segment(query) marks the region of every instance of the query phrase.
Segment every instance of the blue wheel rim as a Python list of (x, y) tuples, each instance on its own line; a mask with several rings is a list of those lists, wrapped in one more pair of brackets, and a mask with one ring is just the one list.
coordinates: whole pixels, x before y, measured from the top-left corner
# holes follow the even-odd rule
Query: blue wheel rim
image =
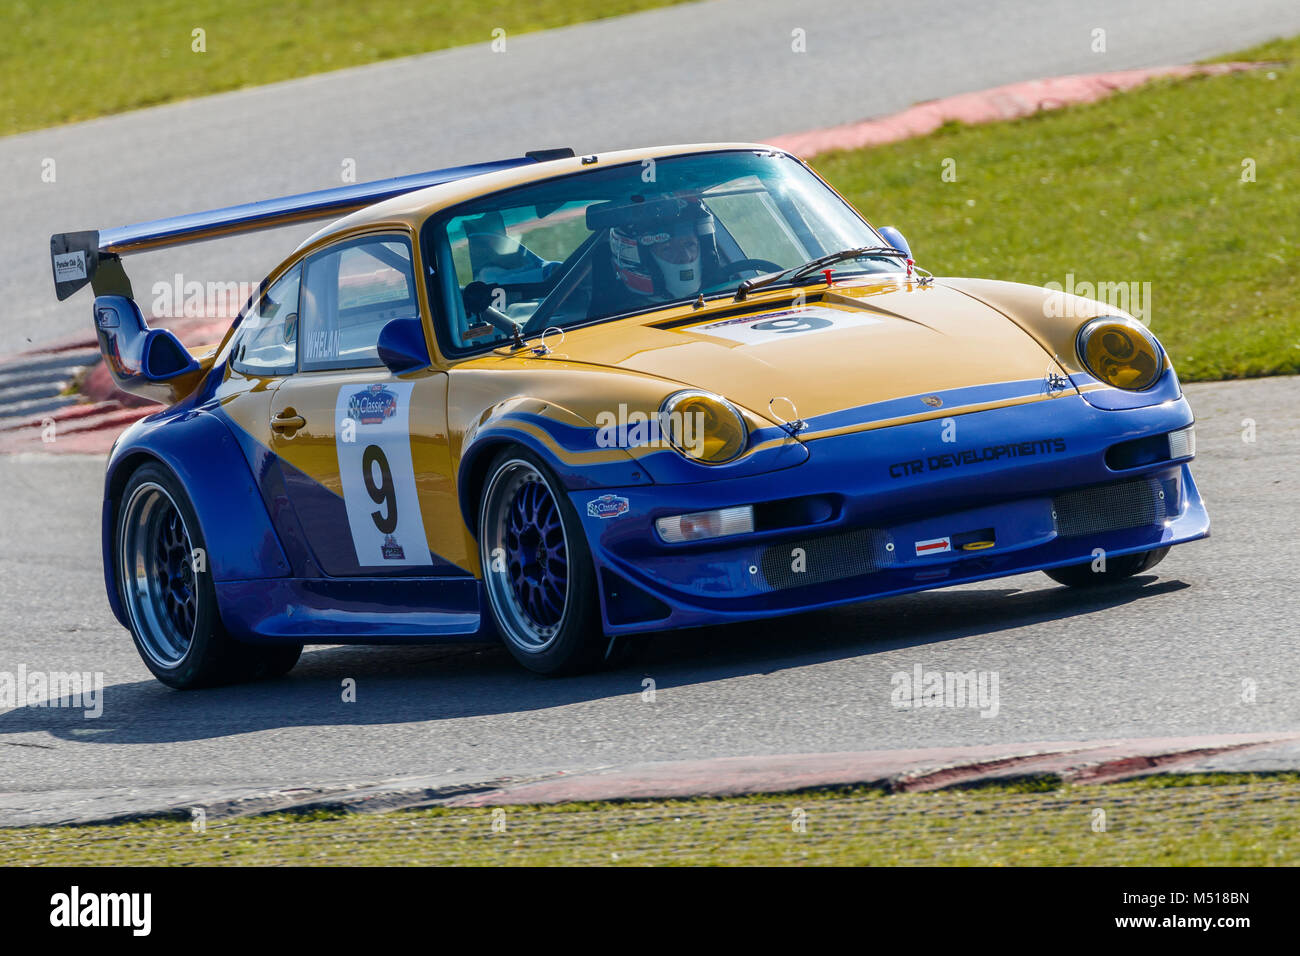
[(543, 627), (557, 626), (562, 618), (567, 590), (567, 552), (559, 509), (548, 488), (541, 481), (528, 481), (518, 487), (509, 505), (506, 532), (509, 577), (517, 599), (524, 610), (535, 623)]
[(194, 639), (199, 608), (199, 589), (193, 562), (192, 540), (178, 507), (163, 487), (150, 481), (138, 487), (124, 507), (119, 532), (119, 570), (124, 590), (125, 605), (135, 634), (143, 651), (157, 666), (175, 668), (184, 659)]
[(569, 558), (567, 534), (559, 499), (547, 481), (532, 463), (523, 459), (512, 459), (502, 463), (492, 475), (484, 496), (479, 539), (486, 591), (502, 636), (519, 649), (529, 653), (544, 651), (555, 641), (565, 621), (569, 605)]

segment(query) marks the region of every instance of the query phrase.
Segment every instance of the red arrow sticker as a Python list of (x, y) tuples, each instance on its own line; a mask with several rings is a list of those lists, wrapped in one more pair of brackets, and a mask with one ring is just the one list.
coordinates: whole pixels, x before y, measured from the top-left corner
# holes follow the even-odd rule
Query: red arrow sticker
[(952, 550), (951, 542), (949, 537), (941, 537), (943, 538), (930, 539), (916, 542), (915, 547), (915, 553), (919, 556), (947, 552)]

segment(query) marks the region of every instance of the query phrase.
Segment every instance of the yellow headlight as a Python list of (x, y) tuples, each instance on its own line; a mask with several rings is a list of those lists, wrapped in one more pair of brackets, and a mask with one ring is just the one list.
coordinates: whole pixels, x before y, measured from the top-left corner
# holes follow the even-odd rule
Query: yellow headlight
[(1092, 319), (1081, 329), (1078, 339), (1078, 351), (1085, 366), (1100, 380), (1114, 387), (1136, 391), (1150, 387), (1159, 377), (1163, 368), (1163, 354), (1154, 337), (1139, 323), (1134, 320), (1113, 316)]
[(708, 464), (718, 464), (733, 460), (744, 450), (747, 439), (747, 427), (739, 412), (725, 399), (707, 392), (691, 390), (676, 393), (665, 400), (660, 411), (666, 435), (673, 446), (686, 457)]

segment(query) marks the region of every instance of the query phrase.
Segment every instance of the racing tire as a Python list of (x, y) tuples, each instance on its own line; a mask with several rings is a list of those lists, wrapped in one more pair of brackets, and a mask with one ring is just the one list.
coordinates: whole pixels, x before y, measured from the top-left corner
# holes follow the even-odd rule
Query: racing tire
[(1149, 551), (1123, 555), (1106, 559), (1105, 571), (1093, 571), (1091, 562), (1049, 569), (1043, 572), (1059, 583), (1071, 587), (1091, 587), (1115, 582), (1149, 570), (1159, 563), (1168, 554), (1169, 546)]
[(555, 676), (594, 670), (603, 664), (608, 643), (601, 630), (594, 565), (578, 515), (551, 469), (533, 453), (513, 445), (498, 454), (489, 467), (480, 500), (477, 537), (485, 592), (498, 633), (512, 656), (527, 669), (540, 674)]
[(255, 645), (239, 642), (228, 634), (220, 619), (213, 582), (206, 561), (196, 567), (195, 556), (208, 554), (197, 517), (186, 491), (168, 470), (154, 463), (139, 467), (127, 482), (116, 508), (113, 537), (113, 559), (118, 592), (137, 651), (150, 671), (161, 683), (182, 690), (281, 676), (293, 668), (301, 653), (302, 645)]

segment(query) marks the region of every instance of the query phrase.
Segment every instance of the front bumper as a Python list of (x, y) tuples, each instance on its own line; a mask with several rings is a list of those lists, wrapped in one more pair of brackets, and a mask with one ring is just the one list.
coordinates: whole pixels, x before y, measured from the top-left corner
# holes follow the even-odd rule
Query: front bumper
[[(659, 485), (571, 492), (597, 566), (605, 627), (610, 634), (742, 621), (1089, 561), (1100, 551), (1111, 557), (1207, 537), (1210, 523), (1186, 460), (1165, 460), (1118, 470), (1107, 465), (1107, 450), (1118, 444), (1174, 431), (1192, 424), (1191, 410), (1183, 398), (1140, 409), (1100, 410), (1076, 394), (1040, 402), (811, 440), (806, 463), (763, 475), (686, 485)], [(666, 544), (654, 530), (657, 517), (750, 504), (755, 506), (755, 531), (697, 543)], [(917, 550), (917, 543), (946, 540), (947, 550)]]

